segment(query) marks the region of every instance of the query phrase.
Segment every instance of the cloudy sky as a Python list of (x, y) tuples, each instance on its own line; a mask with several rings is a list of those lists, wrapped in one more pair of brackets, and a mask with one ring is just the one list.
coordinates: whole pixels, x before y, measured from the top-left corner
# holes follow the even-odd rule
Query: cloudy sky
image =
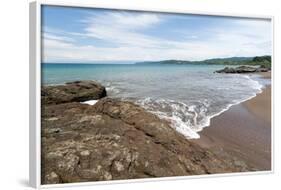
[(173, 59), (188, 60), (201, 60), (211, 58), (239, 56), (247, 56), (266, 55), (271, 54), (271, 24), (269, 20), (222, 17), (158, 13), (127, 11), (117, 11), (113, 10), (44, 6), (42, 12), (42, 62), (69, 63), (75, 63), (108, 62), (117, 61), (126, 62)]

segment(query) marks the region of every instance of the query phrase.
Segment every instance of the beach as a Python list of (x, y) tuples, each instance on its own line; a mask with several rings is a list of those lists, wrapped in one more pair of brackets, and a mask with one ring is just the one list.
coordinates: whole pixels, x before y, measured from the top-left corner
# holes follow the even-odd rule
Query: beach
[(44, 6), (42, 10), (42, 56), (40, 68), (41, 89), (40, 126), (40, 170), (41, 184), (53, 184), (168, 177), (234, 173), (271, 170), (271, 82), (272, 56), (271, 20), (212, 16), (204, 15), (172, 14), (134, 11), (105, 10)]
[[(41, 158), (41, 180), (43, 184), (49, 184), (94, 181), (114, 180), (158, 177), (177, 176), (253, 171), (253, 167), (246, 164), (244, 160), (227, 154), (214, 151), (208, 148), (204, 148), (188, 139), (183, 135), (172, 128), (167, 120), (161, 119), (133, 102), (107, 97), (106, 88), (97, 82), (91, 81), (76, 81), (63, 84), (65, 85), (47, 86), (43, 86), (41, 90), (42, 111), (41, 120), (42, 125), (41, 136), (42, 141)], [(95, 105), (89, 105), (90, 98), (97, 101), (90, 101)]]
[[(200, 139), (192, 140), (193, 142), (197, 143), (203, 147), (208, 148), (222, 155), (226, 153), (234, 156), (240, 158), (255, 169), (260, 171), (265, 170), (271, 170), (271, 97), (271, 85), (267, 85), (260, 94), (255, 97), (240, 104), (232, 106), (230, 109), (218, 116), (211, 119), (210, 125), (200, 132)], [(267, 78), (271, 77), (270, 73), (265, 73), (263, 77)]]
[[(146, 178), (157, 177), (198, 175), (207, 174), (230, 173), (271, 170), (271, 93), (270, 72), (264, 72), (241, 74), (213, 74), (213, 70), (221, 68), (223, 66), (201, 65), (168, 65), (164, 66), (132, 65), (78, 65), (47, 65), (45, 78), (48, 85), (41, 86), (41, 136), (42, 142), (41, 157), (41, 179), (43, 184)], [(72, 74), (78, 69), (85, 74), (83, 80), (67, 81), (76, 77)], [(64, 72), (67, 79), (58, 74)], [(96, 77), (96, 81), (91, 79), (90, 75)], [(50, 73), (56, 73), (56, 78)], [(164, 80), (166, 85), (160, 85)], [(126, 76), (129, 70), (131, 75)], [(242, 103), (234, 105), (237, 101)], [(68, 72), (64, 71), (67, 66)]]

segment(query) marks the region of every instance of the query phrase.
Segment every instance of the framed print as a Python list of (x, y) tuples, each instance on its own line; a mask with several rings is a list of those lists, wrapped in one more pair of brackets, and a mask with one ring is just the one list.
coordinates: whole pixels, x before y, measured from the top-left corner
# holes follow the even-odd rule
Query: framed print
[(143, 10), (135, 8), (118, 9), (114, 7), (60, 3), (52, 3), (36, 1), (30, 4), (30, 182), (33, 187), (53, 187), (60, 186), (173, 179), (188, 179), (192, 177), (200, 177), (268, 173), (272, 172), (272, 100), (273, 48), (272, 17), (258, 16), (228, 15), (160, 10)]

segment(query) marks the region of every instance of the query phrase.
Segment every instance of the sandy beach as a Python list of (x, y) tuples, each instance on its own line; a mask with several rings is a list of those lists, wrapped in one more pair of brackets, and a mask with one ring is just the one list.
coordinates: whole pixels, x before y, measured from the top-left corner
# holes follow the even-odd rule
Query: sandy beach
[[(222, 155), (225, 152), (241, 159), (259, 171), (264, 170), (271, 170), (271, 85), (269, 85), (264, 88), (262, 92), (255, 97), (238, 105), (233, 106), (228, 110), (220, 115), (212, 119), (209, 127), (200, 132), (200, 139), (194, 140), (193, 141)], [(264, 77), (270, 78), (270, 73), (265, 73)]]

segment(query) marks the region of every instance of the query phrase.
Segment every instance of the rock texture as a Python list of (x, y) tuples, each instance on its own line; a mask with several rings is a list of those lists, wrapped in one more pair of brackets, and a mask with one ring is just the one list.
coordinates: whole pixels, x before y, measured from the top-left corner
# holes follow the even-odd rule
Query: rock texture
[(66, 85), (50, 86), (46, 86), (42, 87), (41, 91), (41, 95), (42, 101), (45, 104), (57, 104), (71, 102), (78, 102), (96, 99), (99, 99), (106, 96), (106, 92), (105, 87), (93, 81), (74, 81), (76, 82), (71, 82), (64, 84)]
[(221, 70), (215, 71), (217, 73), (247, 73), (262, 72), (268, 72), (269, 70), (268, 68), (260, 67), (259, 68), (248, 66), (240, 66), (235, 68), (233, 67), (225, 67), (225, 68)]
[[(42, 183), (45, 184), (79, 182), (105, 180), (130, 179), (153, 177), (177, 176), (232, 172), (247, 171), (252, 169), (243, 162), (239, 161), (228, 155), (221, 157), (189, 141), (170, 127), (168, 122), (160, 119), (156, 116), (147, 112), (142, 108), (130, 102), (107, 98), (103, 98), (93, 106), (72, 102), (57, 104), (53, 104), (53, 101), (46, 101), (42, 108), (42, 158), (41, 162), (42, 166)], [(46, 94), (49, 95), (54, 92), (57, 94), (56, 88), (52, 87), (50, 91), (46, 90)], [(58, 85), (58, 89), (63, 88)]]

